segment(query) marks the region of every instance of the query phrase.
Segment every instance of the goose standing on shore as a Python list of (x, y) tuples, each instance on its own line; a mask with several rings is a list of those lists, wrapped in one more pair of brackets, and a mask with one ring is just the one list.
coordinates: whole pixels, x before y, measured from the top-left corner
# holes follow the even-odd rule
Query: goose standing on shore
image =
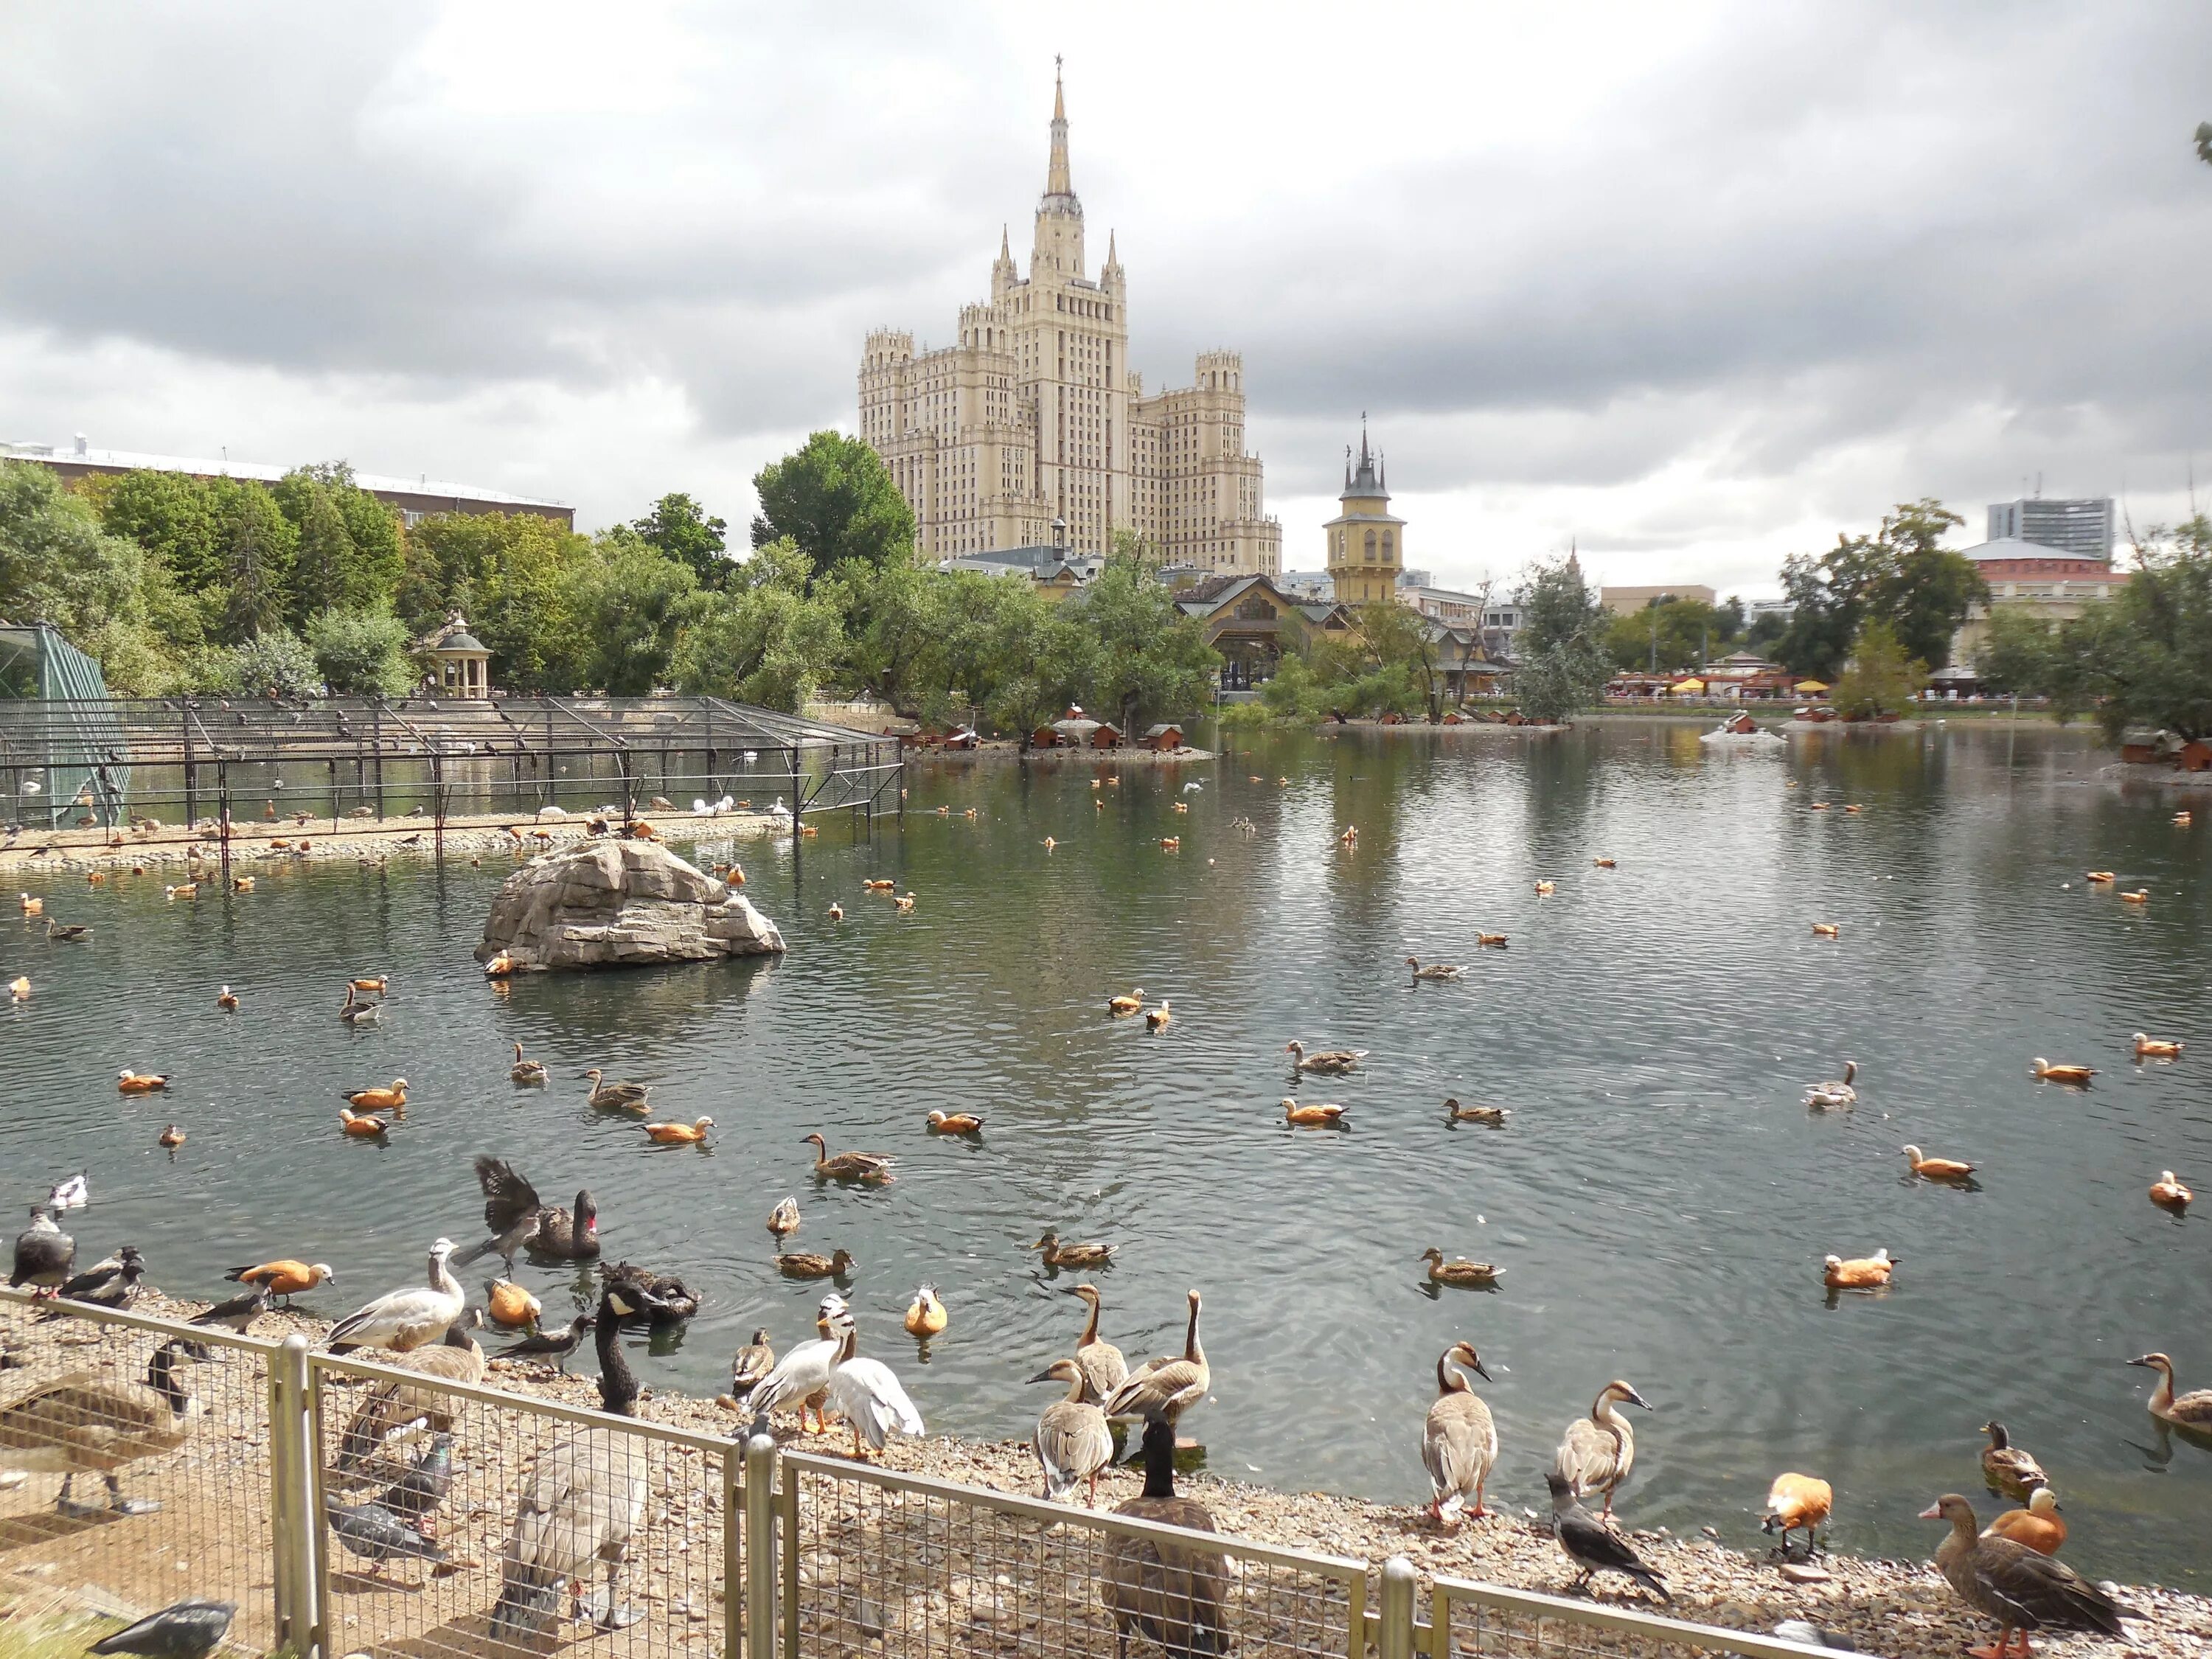
[(1201, 1293), (1194, 1288), (1187, 1292), (1188, 1318), (1185, 1347), (1182, 1357), (1154, 1358), (1130, 1373), (1103, 1407), (1109, 1418), (1154, 1418), (1164, 1414), (1174, 1419), (1205, 1401), (1211, 1384), (1210, 1367), (1199, 1338)]
[(841, 1347), (829, 1373), (829, 1401), (845, 1417), (854, 1433), (854, 1457), (866, 1462), (868, 1452), (882, 1452), (891, 1431), (918, 1437), (926, 1432), (922, 1419), (908, 1394), (889, 1367), (881, 1361), (857, 1354), (857, 1325), (848, 1316), (842, 1324)]
[(1100, 1339), (1098, 1333), (1103, 1301), (1097, 1286), (1086, 1284), (1073, 1286), (1068, 1293), (1085, 1302), (1089, 1312), (1073, 1358), (1085, 1375), (1086, 1387), (1085, 1397), (1092, 1404), (1103, 1405), (1128, 1376), (1128, 1367), (1120, 1348)]
[(1113, 1449), (1111, 1432), (1103, 1409), (1085, 1398), (1091, 1386), (1080, 1364), (1074, 1359), (1060, 1358), (1030, 1380), (1031, 1383), (1058, 1382), (1068, 1384), (1067, 1396), (1047, 1407), (1040, 1416), (1031, 1443), (1042, 1470), (1047, 1502), (1066, 1502), (1079, 1484), (1088, 1481), (1088, 1506), (1096, 1509), (1097, 1474), (1111, 1462)]
[(386, 1349), (402, 1353), (438, 1341), (461, 1316), (466, 1304), (465, 1292), (448, 1268), (456, 1247), (442, 1237), (434, 1243), (428, 1255), (427, 1284), (389, 1291), (336, 1323), (325, 1340), (331, 1352), (342, 1353), (358, 1347)]
[[(845, 1298), (834, 1293), (824, 1297), (817, 1308), (817, 1339), (795, 1346), (777, 1360), (771, 1370), (742, 1399), (741, 1407), (764, 1432), (764, 1420), (776, 1407), (796, 1404), (799, 1413), (801, 1434), (826, 1431), (822, 1409), (826, 1401), (830, 1370), (843, 1346), (842, 1329), (850, 1315)], [(811, 1412), (816, 1425), (810, 1430), (806, 1420)]]
[(1493, 1418), (1486, 1402), (1473, 1392), (1466, 1370), (1492, 1381), (1472, 1345), (1460, 1340), (1443, 1352), (1436, 1364), (1438, 1395), (1427, 1412), (1422, 1450), (1432, 1490), (1431, 1516), (1440, 1523), (1456, 1528), (1468, 1498), (1473, 1498), (1472, 1519), (1485, 1518), (1484, 1488), (1498, 1455), (1498, 1441)]
[[(605, 1633), (635, 1625), (644, 1613), (620, 1601), (621, 1577), (643, 1513), (648, 1480), (648, 1443), (635, 1434), (591, 1428), (556, 1443), (540, 1458), (501, 1552), (502, 1586), (489, 1623), (492, 1640), (513, 1642), (543, 1631), (556, 1614), (562, 1584), (580, 1582), (595, 1561), (605, 1566), (605, 1583), (599, 1607), (590, 1609), (596, 1627)], [(640, 1389), (622, 1353), (620, 1327), (637, 1311), (652, 1311), (633, 1284), (611, 1282), (604, 1285), (595, 1327), (602, 1410), (617, 1416), (633, 1416)]]
[(174, 1374), (178, 1359), (198, 1361), (208, 1355), (204, 1346), (177, 1338), (154, 1349), (143, 1382), (122, 1382), (93, 1370), (74, 1371), (10, 1402), (0, 1413), (0, 1468), (64, 1474), (56, 1513), (77, 1520), (98, 1516), (100, 1510), (72, 1500), (73, 1481), (79, 1474), (100, 1474), (109, 1492), (108, 1510), (121, 1516), (149, 1514), (161, 1508), (159, 1501), (127, 1499), (121, 1492), (118, 1472), (131, 1463), (176, 1450), (185, 1443), (187, 1422), (200, 1407)]
[[(1117, 1534), (1109, 1540), (1106, 1582), (1100, 1588), (1100, 1599), (1116, 1623), (1118, 1654), (1127, 1655), (1131, 1634), (1140, 1634), (1170, 1656), (1222, 1655), (1231, 1651), (1225, 1607), (1229, 1594), (1229, 1564), (1224, 1554), (1170, 1538)], [(1146, 1477), (1141, 1494), (1115, 1507), (1114, 1514), (1197, 1532), (1218, 1531), (1204, 1504), (1175, 1492), (1176, 1416), (1170, 1411), (1155, 1411), (1147, 1415), (1140, 1443)]]
[(1603, 1387), (1586, 1417), (1577, 1418), (1568, 1428), (1555, 1454), (1553, 1472), (1565, 1480), (1572, 1497), (1577, 1498), (1602, 1491), (1604, 1515), (1609, 1516), (1614, 1493), (1632, 1472), (1635, 1453), (1633, 1433), (1629, 1422), (1615, 1409), (1619, 1402), (1632, 1403), (1649, 1411), (1650, 1405), (1628, 1382), (1616, 1379)]

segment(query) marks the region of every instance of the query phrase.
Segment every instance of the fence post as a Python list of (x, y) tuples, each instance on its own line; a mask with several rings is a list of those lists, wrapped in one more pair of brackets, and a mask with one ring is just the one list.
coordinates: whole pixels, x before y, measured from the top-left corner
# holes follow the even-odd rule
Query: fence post
[(310, 1413), (307, 1339), (295, 1332), (270, 1356), (271, 1534), (274, 1545), (275, 1618), (277, 1643), (309, 1659), (318, 1647), (317, 1616), (321, 1600), (317, 1585), (316, 1540), (313, 1494), (315, 1451), (309, 1435)]
[(745, 1443), (744, 1477), (746, 1659), (766, 1659), (776, 1651), (777, 1547), (774, 1514), (774, 1490), (779, 1458), (775, 1443), (767, 1433), (755, 1434)]
[(729, 1659), (736, 1659), (745, 1651), (744, 1599), (740, 1575), (746, 1548), (744, 1508), (748, 1490), (741, 1482), (744, 1450), (742, 1442), (732, 1440), (726, 1445), (721, 1456), (723, 1534), (723, 1654)]
[(1376, 1651), (1380, 1659), (1414, 1659), (1414, 1606), (1418, 1574), (1411, 1562), (1402, 1556), (1392, 1556), (1382, 1566)]

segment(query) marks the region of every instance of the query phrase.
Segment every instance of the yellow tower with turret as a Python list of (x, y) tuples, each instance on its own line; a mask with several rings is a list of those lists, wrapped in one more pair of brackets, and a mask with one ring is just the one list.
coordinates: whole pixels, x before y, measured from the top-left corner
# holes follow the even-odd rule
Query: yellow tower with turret
[(1326, 567), (1333, 581), (1335, 601), (1350, 605), (1395, 601), (1398, 578), (1404, 567), (1404, 520), (1390, 514), (1385, 473), (1379, 454), (1370, 453), (1363, 415), (1362, 435), (1356, 462), (1347, 447), (1345, 484), (1339, 516), (1327, 523)]

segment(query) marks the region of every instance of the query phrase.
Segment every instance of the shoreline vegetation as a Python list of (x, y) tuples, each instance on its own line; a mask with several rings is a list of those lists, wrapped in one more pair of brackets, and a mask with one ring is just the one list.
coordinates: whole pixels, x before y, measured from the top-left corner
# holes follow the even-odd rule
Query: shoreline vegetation
[[(1606, 1587), (1591, 1604), (1630, 1607), (1735, 1629), (1766, 1632), (1783, 1619), (1800, 1619), (1850, 1638), (1860, 1650), (1904, 1659), (1954, 1659), (1970, 1641), (1985, 1638), (1987, 1621), (1966, 1611), (1928, 1559), (1911, 1561), (1821, 1553), (1808, 1565), (1775, 1559), (1750, 1510), (1714, 1517), (1742, 1535), (1735, 1543), (1715, 1528), (1679, 1536), (1662, 1528), (1630, 1530), (1638, 1553), (1665, 1576), (1674, 1603), (1662, 1607), (1635, 1591)], [(1182, 1488), (1202, 1498), (1225, 1537), (1381, 1561), (1402, 1553), (1426, 1579), (1439, 1573), (1553, 1594), (1565, 1594), (1576, 1574), (1525, 1491), (1493, 1498), (1490, 1516), (1447, 1533), (1431, 1522), (1425, 1503), (1394, 1504), (1320, 1492), (1291, 1492), (1201, 1472), (1182, 1479)], [(1036, 1458), (1024, 1437), (991, 1443), (939, 1435), (890, 1438), (882, 1460), (889, 1469), (1034, 1498), (1040, 1489)], [(2212, 1650), (2212, 1597), (2153, 1585), (2122, 1585), (2121, 1597), (2145, 1615), (2129, 1623), (2127, 1653), (2173, 1659)], [(486, 1386), (597, 1411), (601, 1402), (588, 1362), (564, 1373), (525, 1360), (490, 1360)], [(647, 1388), (637, 1416), (721, 1437), (735, 1437), (742, 1421), (730, 1403)], [(331, 1327), (309, 1311), (270, 1311), (256, 1321), (252, 1334), (279, 1342), (295, 1330), (319, 1345)], [(1142, 1469), (1118, 1466), (1100, 1478), (1099, 1509), (1108, 1510), (1139, 1490)], [(2040, 1632), (2038, 1646), (2054, 1656), (2111, 1652), (2105, 1638)], [(849, 1440), (841, 1431), (817, 1440), (786, 1422), (775, 1425), (781, 1444), (840, 1456)], [(208, 1305), (148, 1291), (133, 1310), (185, 1321)], [(472, 1463), (497, 1466), (512, 1448), (474, 1445), (461, 1449)], [(1418, 1468), (1419, 1421), (1408, 1422), (1405, 1455)], [(1975, 1488), (1983, 1521), (1994, 1516), (2001, 1501)], [(1931, 1553), (1941, 1535), (1931, 1527), (1927, 1546)]]

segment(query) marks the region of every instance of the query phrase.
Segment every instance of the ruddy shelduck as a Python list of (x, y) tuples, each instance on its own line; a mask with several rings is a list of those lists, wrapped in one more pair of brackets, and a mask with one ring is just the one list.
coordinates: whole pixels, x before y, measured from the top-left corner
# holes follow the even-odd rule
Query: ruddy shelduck
[(1816, 937), (1838, 939), (1840, 934), (1839, 924), (1815, 922), (1811, 924), (1811, 933)]
[(1109, 998), (1108, 1005), (1110, 1012), (1118, 1015), (1133, 1014), (1143, 1007), (1146, 993), (1140, 986), (1128, 994), (1115, 995)]
[(1556, 884), (1549, 880), (1539, 880), (1534, 885), (1534, 890), (1536, 895), (1541, 896), (1552, 896), (1556, 890)]
[(239, 1007), (239, 998), (226, 983), (221, 987), (216, 1005), (221, 1012), (235, 1012)]
[(44, 913), (43, 899), (34, 897), (27, 892), (21, 892), (19, 896), (19, 905), (21, 914), (26, 916), (38, 916)]
[(186, 1139), (186, 1132), (179, 1125), (171, 1123), (167, 1125), (157, 1138), (158, 1143), (162, 1148), (173, 1151), (183, 1146)]
[(2133, 1034), (2134, 1054), (2136, 1058), (2175, 1059), (2182, 1054), (2184, 1046), (2183, 1042), (2152, 1039), (2141, 1030)]
[(2161, 1170), (2160, 1177), (2148, 1190), (2152, 1201), (2161, 1207), (2179, 1212), (2185, 1212), (2193, 1200), (2193, 1192), (2179, 1180), (2172, 1170)]
[(11, 1000), (18, 1002), (27, 1000), (32, 994), (31, 981), (27, 975), (21, 975), (9, 982), (8, 988)]
[(1778, 1475), (1770, 1488), (1761, 1531), (1780, 1533), (1780, 1549), (1785, 1559), (1789, 1554), (1790, 1532), (1802, 1530), (1806, 1535), (1806, 1551), (1808, 1560), (1814, 1551), (1814, 1530), (1827, 1521), (1832, 1511), (1833, 1494), (1829, 1482), (1794, 1472)]
[(703, 1116), (687, 1125), (675, 1122), (651, 1123), (641, 1126), (648, 1137), (658, 1145), (690, 1145), (704, 1143), (708, 1129), (714, 1127), (714, 1119)]
[(1156, 1032), (1164, 1030), (1172, 1019), (1169, 1000), (1164, 998), (1157, 1006), (1145, 1011), (1145, 1020), (1148, 1030)]
[(386, 1134), (388, 1126), (386, 1121), (372, 1115), (356, 1113), (343, 1107), (339, 1114), (342, 1124), (342, 1133), (348, 1137), (366, 1139), (380, 1137)]
[(409, 1085), (407, 1079), (398, 1077), (388, 1087), (372, 1087), (353, 1091), (342, 1091), (342, 1096), (352, 1107), (365, 1111), (404, 1110), (406, 1105)]
[(2123, 902), (2138, 905), (2147, 905), (2150, 897), (2150, 890), (2146, 888), (2130, 892), (2122, 892), (2119, 896)]
[(915, 1298), (904, 1314), (904, 1328), (911, 1336), (924, 1338), (941, 1334), (949, 1325), (949, 1314), (933, 1284), (924, 1283), (918, 1286)]
[(2077, 1086), (2087, 1085), (2095, 1073), (2094, 1068), (2076, 1064), (2051, 1064), (2041, 1057), (2035, 1057), (2030, 1064), (2031, 1075), (2039, 1080)]
[(894, 899), (895, 908), (898, 914), (910, 914), (914, 911), (916, 901), (915, 894), (911, 890)]
[(2054, 1556), (2065, 1542), (2068, 1527), (2059, 1513), (2059, 1506), (2052, 1489), (2046, 1484), (2036, 1487), (2030, 1492), (2027, 1508), (2002, 1511), (1982, 1533), (1981, 1536), (2004, 1538), (2046, 1556)]
[(1286, 1098), (1281, 1101), (1286, 1123), (1297, 1127), (1335, 1127), (1344, 1121), (1347, 1110), (1344, 1105), (1333, 1103), (1302, 1105), (1293, 1099)]
[(122, 1068), (118, 1073), (118, 1092), (126, 1095), (145, 1094), (167, 1090), (170, 1079), (168, 1074), (137, 1073), (129, 1068)]
[(1951, 1159), (1926, 1157), (1918, 1146), (1908, 1144), (1902, 1150), (1908, 1159), (1914, 1175), (1928, 1180), (1941, 1182), (1962, 1182), (1970, 1177), (1977, 1166), (1971, 1163)]
[(1832, 1253), (1824, 1258), (1823, 1282), (1830, 1289), (1873, 1289), (1888, 1285), (1897, 1263), (1885, 1247), (1867, 1258), (1845, 1259)]
[(2085, 872), (2085, 878), (2088, 883), (2099, 884), (2109, 884), (2116, 882), (2116, 872), (2101, 869)]
[(948, 1113), (941, 1109), (933, 1109), (927, 1112), (927, 1127), (933, 1133), (962, 1135), (981, 1133), (985, 1121), (979, 1115), (967, 1112)]

